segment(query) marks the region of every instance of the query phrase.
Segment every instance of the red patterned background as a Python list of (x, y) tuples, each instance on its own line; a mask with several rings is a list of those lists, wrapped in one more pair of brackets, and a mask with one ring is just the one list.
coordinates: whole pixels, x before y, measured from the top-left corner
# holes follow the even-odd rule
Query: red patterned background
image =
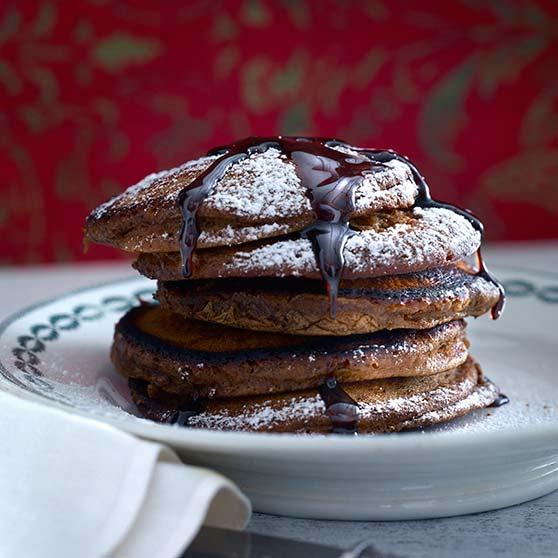
[(438, 197), (470, 207), (487, 222), (488, 239), (558, 238), (558, 1), (410, 1), (246, 0), (234, 1), (72, 0), (53, 2), (4, 0), (0, 5), (0, 257), (2, 263), (75, 260), (117, 256), (116, 252), (99, 246), (82, 253), (81, 226), (89, 209), (148, 173), (203, 153), (209, 147), (243, 136), (281, 133), (336, 136), (369, 146), (392, 147), (414, 158)]

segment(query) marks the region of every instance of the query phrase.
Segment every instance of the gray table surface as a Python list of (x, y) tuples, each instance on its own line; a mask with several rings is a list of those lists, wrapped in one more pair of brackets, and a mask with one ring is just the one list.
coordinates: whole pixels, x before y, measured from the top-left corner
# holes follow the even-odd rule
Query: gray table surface
[[(398, 522), (344, 522), (287, 518), (255, 513), (247, 529), (253, 532), (318, 543), (341, 548), (350, 546), (360, 540), (369, 539), (384, 556), (418, 558), (450, 556), (454, 558), (469, 557), (558, 557), (558, 495), (558, 491), (544, 497), (518, 506), (492, 512), (451, 518)], [(54, 266), (35, 268), (4, 268), (0, 273), (0, 319), (17, 310), (41, 299), (57, 295), (69, 290), (129, 275), (129, 267), (123, 262), (75, 266)], [(523, 267), (558, 271), (558, 243), (534, 246), (530, 245), (491, 248), (486, 251), (489, 262), (506, 264), (511, 261)]]
[(349, 547), (359, 540), (368, 539), (373, 543), (375, 548), (391, 557), (428, 558), (449, 556), (453, 558), (486, 557), (558, 557), (558, 491), (549, 495), (521, 505), (497, 511), (465, 516), (440, 519), (397, 522), (344, 522), (285, 518), (255, 513), (247, 529), (254, 532), (340, 547)]

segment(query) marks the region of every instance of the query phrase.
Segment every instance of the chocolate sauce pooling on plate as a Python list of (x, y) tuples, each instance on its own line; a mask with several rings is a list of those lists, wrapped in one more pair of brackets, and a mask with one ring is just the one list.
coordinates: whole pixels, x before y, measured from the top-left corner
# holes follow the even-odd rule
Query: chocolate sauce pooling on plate
[(509, 403), (509, 399), (505, 394), (501, 393), (500, 393), (495, 400), (490, 406), (491, 407), (500, 407), (504, 405)]
[[(411, 169), (419, 194), (415, 207), (447, 208), (465, 217), (477, 231), (483, 234), (483, 224), (470, 213), (450, 205), (432, 200), (428, 186), (417, 168), (406, 158), (390, 150), (384, 150), (357, 148), (335, 139), (273, 136), (275, 137), (252, 137), (212, 150), (207, 154), (220, 156), (210, 166), (180, 192), (179, 203), (183, 217), (180, 247), (184, 278), (192, 275), (192, 259), (199, 234), (197, 222), (197, 214), (202, 203), (230, 167), (254, 154), (272, 148), (277, 149), (294, 163), (297, 173), (307, 192), (317, 220), (301, 234), (311, 240), (321, 274), (326, 284), (330, 305), (330, 315), (335, 318), (337, 293), (344, 266), (343, 249), (348, 238), (355, 233), (350, 226), (350, 217), (354, 209), (355, 190), (366, 174), (382, 168), (387, 163), (394, 160), (402, 161)], [(478, 274), (498, 287), (500, 294), (499, 300), (492, 309), (492, 318), (497, 319), (503, 310), (505, 298), (503, 288), (486, 268), (479, 248), (478, 255)], [(336, 150), (335, 146), (342, 146), (357, 152), (359, 156), (349, 155)]]
[(319, 393), (323, 401), (326, 408), (326, 415), (330, 418), (332, 429), (332, 433), (343, 434), (357, 434), (359, 417), (358, 412), (358, 405), (343, 389), (337, 382), (335, 378), (329, 378), (324, 383), (319, 386)]

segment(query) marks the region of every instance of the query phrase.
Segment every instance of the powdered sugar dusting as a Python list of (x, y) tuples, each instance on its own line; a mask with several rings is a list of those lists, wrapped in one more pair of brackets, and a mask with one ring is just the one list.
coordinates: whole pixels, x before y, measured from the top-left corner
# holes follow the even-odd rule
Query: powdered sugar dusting
[(484, 408), (492, 404), (498, 395), (498, 389), (493, 383), (487, 383), (476, 387), (466, 398), (441, 408), (437, 410), (426, 413), (412, 420), (403, 423), (405, 429), (409, 427), (416, 428), (427, 425), (442, 423), (456, 417), (470, 412), (473, 410)]
[(266, 224), (242, 227), (243, 226), (235, 226), (228, 224), (223, 228), (211, 230), (202, 230), (197, 241), (199, 246), (208, 247), (227, 245), (235, 245), (289, 233), (291, 226), (287, 223), (271, 223)]
[(323, 416), (325, 412), (325, 406), (319, 395), (312, 397), (293, 397), (280, 406), (274, 406), (270, 400), (265, 402), (243, 407), (239, 413), (232, 414), (226, 407), (215, 413), (202, 413), (189, 419), (189, 426), (212, 428), (224, 430), (262, 430), (276, 424), (294, 420), (309, 419), (318, 416)]
[[(407, 397), (392, 398), (385, 401), (363, 402), (359, 402), (359, 416), (364, 419), (369, 418), (380, 418), (384, 416), (403, 414), (420, 415), (424, 405), (425, 394), (418, 394)], [(428, 402), (443, 409), (453, 404), (455, 400), (457, 389), (461, 392), (472, 392), (477, 383), (470, 378), (465, 378), (458, 386), (444, 387), (440, 387), (428, 392)]]
[[(410, 223), (399, 223), (383, 231), (363, 230), (349, 238), (344, 249), (345, 269), (356, 274), (373, 271), (379, 268), (391, 269), (394, 274), (400, 269), (420, 269), (462, 259), (474, 253), (480, 245), (481, 236), (465, 218), (450, 210), (437, 208), (415, 208), (412, 213), (416, 219)], [(245, 251), (235, 252), (229, 261), (224, 264), (224, 270), (266, 274), (300, 275), (319, 271), (317, 265), (312, 245), (309, 240), (301, 238), (294, 240), (282, 240)]]
[(293, 240), (284, 240), (264, 245), (246, 252), (239, 251), (234, 254), (230, 262), (224, 263), (224, 269), (250, 272), (254, 271), (264, 273), (275, 270), (278, 274), (296, 276), (306, 272), (310, 272), (318, 270), (311, 242), (304, 238)]
[[(410, 417), (402, 423), (407, 427), (416, 427), (451, 418), (456, 414), (488, 405), (494, 400), (497, 394), (497, 388), (491, 384), (484, 386), (478, 386), (475, 378), (467, 376), (454, 385), (435, 388), (426, 392), (406, 397), (385, 397), (382, 391), (371, 391), (371, 401), (358, 401), (360, 421), (380, 422), (386, 419), (395, 420), (399, 417)], [(321, 397), (317, 393), (315, 396), (299, 395), (277, 401), (268, 400), (260, 403), (246, 404), (240, 408), (234, 406), (233, 410), (223, 407), (214, 412), (205, 412), (190, 419), (190, 426), (229, 430), (272, 430), (285, 423), (300, 422), (312, 422), (324, 417), (326, 409)], [(424, 412), (434, 407), (438, 410)]]
[[(208, 196), (204, 202), (205, 208), (226, 212), (237, 217), (246, 218), (257, 217), (262, 220), (285, 219), (291, 218), (304, 214), (311, 214), (312, 210), (306, 189), (302, 184), (296, 172), (295, 165), (290, 161), (277, 149), (269, 149), (264, 152), (252, 155), (245, 160), (231, 167), (222, 180), (217, 184), (213, 193)], [(355, 214), (364, 213), (371, 209), (376, 210), (412, 206), (417, 194), (417, 188), (407, 165), (396, 161), (386, 169), (365, 175), (355, 192)], [(355, 152), (348, 152), (355, 157), (359, 155)]]
[[(204, 201), (199, 213), (200, 217), (220, 215), (242, 219), (248, 223), (266, 223), (313, 214), (306, 190), (296, 172), (295, 165), (278, 150), (272, 148), (260, 153), (256, 153), (229, 167), (222, 179), (217, 182), (214, 189)], [(209, 156), (190, 161), (177, 167), (152, 174), (97, 208), (90, 214), (90, 221), (135, 210), (153, 210), (145, 214), (146, 222), (160, 223), (160, 217), (179, 216), (178, 197), (182, 189), (189, 184), (215, 160), (218, 156)], [(367, 174), (355, 190), (355, 214), (365, 214), (370, 211), (410, 207), (414, 203), (418, 190), (408, 166), (398, 161), (394, 161)], [(348, 151), (335, 147), (341, 151)]]
[(298, 215), (302, 209), (312, 211), (304, 190), (300, 186), (300, 182), (293, 164), (277, 149), (269, 149), (261, 153), (254, 154), (238, 164), (231, 166), (221, 181), (217, 183), (214, 190), (204, 201), (205, 208), (221, 211), (240, 217), (259, 216), (262, 220), (284, 219)]
[[(145, 205), (146, 198), (141, 194), (152, 196), (154, 200), (157, 195), (157, 190), (170, 181), (172, 183), (182, 172), (187, 171), (201, 170), (207, 166), (216, 157), (204, 157), (199, 159), (187, 162), (177, 167), (153, 173), (145, 177), (137, 183), (129, 187), (125, 191), (102, 204), (92, 211), (90, 218), (95, 219), (102, 219), (109, 211), (117, 206), (126, 206), (130, 208)], [(177, 199), (181, 186), (179, 186), (172, 198), (173, 202)]]

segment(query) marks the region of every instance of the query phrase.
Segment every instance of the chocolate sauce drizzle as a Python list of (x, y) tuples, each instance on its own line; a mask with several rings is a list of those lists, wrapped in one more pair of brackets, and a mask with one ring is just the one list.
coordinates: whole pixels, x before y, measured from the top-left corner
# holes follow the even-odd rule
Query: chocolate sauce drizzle
[[(415, 182), (418, 188), (418, 196), (413, 207), (432, 208), (440, 208), (452, 211), (460, 215), (469, 221), (473, 228), (479, 232), (481, 237), (481, 246), (484, 235), (484, 227), (481, 221), (473, 214), (467, 210), (459, 208), (453, 205), (433, 200), (431, 196), (429, 187), (425, 179), (418, 170), (416, 166), (406, 157), (399, 154), (392, 150), (384, 150), (361, 148), (351, 146), (339, 141), (329, 141), (327, 144), (331, 146), (342, 146), (348, 148), (364, 155), (376, 163), (384, 165), (389, 162), (395, 160), (402, 162), (410, 168)], [(503, 311), (505, 304), (505, 292), (503, 287), (488, 270), (484, 262), (480, 246), (477, 251), (477, 264), (478, 266), (477, 275), (483, 278), (497, 287), (499, 292), (499, 298), (496, 304), (491, 308), (491, 314), (493, 319), (498, 319)]]
[[(316, 215), (316, 221), (302, 232), (303, 236), (311, 240), (322, 277), (325, 281), (330, 303), (330, 315), (335, 318), (337, 294), (344, 267), (343, 252), (347, 239), (355, 233), (351, 228), (349, 220), (355, 207), (355, 190), (366, 174), (382, 168), (390, 161), (397, 160), (409, 165), (419, 192), (415, 206), (449, 209), (465, 217), (483, 237), (483, 224), (468, 211), (432, 199), (427, 183), (416, 167), (406, 158), (391, 150), (356, 148), (336, 139), (273, 136), (275, 137), (250, 137), (232, 144), (211, 150), (207, 154), (220, 156), (210, 166), (180, 192), (179, 203), (183, 217), (180, 246), (183, 276), (188, 279), (192, 274), (192, 260), (199, 234), (197, 222), (197, 214), (202, 203), (230, 167), (254, 154), (263, 152), (270, 148), (277, 149), (293, 162), (298, 176), (307, 190), (311, 205)], [(504, 289), (485, 267), (480, 248), (477, 253), (478, 263), (477, 274), (497, 286), (500, 294), (499, 299), (492, 309), (492, 317), (497, 320), (503, 309), (505, 300)], [(333, 148), (340, 146), (356, 151), (360, 156), (350, 156)]]
[(196, 215), (204, 198), (208, 195), (230, 166), (254, 154), (272, 148), (277, 149), (293, 162), (300, 180), (307, 189), (309, 200), (318, 219), (301, 234), (311, 240), (322, 276), (326, 284), (330, 302), (330, 315), (335, 316), (338, 287), (344, 266), (343, 252), (346, 241), (354, 233), (349, 224), (349, 219), (354, 209), (354, 192), (366, 173), (371, 171), (378, 164), (363, 157), (352, 157), (330, 147), (326, 138), (298, 138), (277, 136), (248, 138), (224, 147), (212, 150), (207, 154), (221, 156), (180, 193), (179, 200), (184, 220), (181, 236), (181, 249), (184, 278), (192, 274), (192, 258), (199, 233), (197, 228)]
[(189, 420), (191, 418), (202, 413), (205, 406), (205, 401), (201, 399), (193, 399), (186, 404), (183, 404), (180, 408), (175, 410), (169, 418), (167, 422), (181, 426), (188, 426)]
[(336, 378), (329, 378), (319, 386), (318, 390), (326, 408), (326, 415), (330, 420), (332, 433), (341, 434), (348, 434), (355, 435), (358, 431), (358, 424), (359, 418), (357, 402), (350, 397), (337, 382)]
[[(448, 209), (464, 217), (481, 234), (481, 242), (485, 231), (482, 224), (471, 212), (432, 199), (428, 185), (414, 164), (407, 158), (391, 150), (358, 148), (332, 138), (275, 136), (271, 137), (252, 137), (209, 151), (208, 156), (219, 156), (210, 166), (180, 192), (179, 203), (183, 217), (180, 246), (183, 276), (187, 278), (192, 275), (193, 267), (192, 261), (199, 234), (197, 219), (197, 214), (204, 200), (230, 167), (256, 153), (261, 153), (270, 148), (275, 148), (293, 162), (298, 176), (305, 187), (317, 220), (302, 232), (302, 236), (311, 240), (319, 268), (328, 292), (331, 317), (335, 317), (337, 294), (344, 267), (343, 251), (347, 240), (355, 233), (350, 226), (350, 218), (355, 208), (355, 190), (366, 174), (385, 167), (387, 163), (396, 160), (405, 163), (411, 170), (418, 192), (415, 207)], [(341, 387), (333, 377), (319, 387), (319, 392), (326, 407), (326, 413), (332, 424), (332, 432), (356, 434), (358, 427), (358, 405)], [(502, 313), (505, 303), (505, 294), (502, 285), (494, 278), (485, 265), (480, 248), (477, 252), (478, 268), (476, 274), (495, 285), (499, 291), (499, 299), (491, 310), (492, 318), (497, 319)], [(188, 419), (197, 411), (188, 409), (173, 417), (178, 422), (187, 424)], [(358, 153), (358, 156), (347, 155), (334, 147), (343, 147)], [(509, 401), (502, 395), (492, 406), (501, 406)]]

